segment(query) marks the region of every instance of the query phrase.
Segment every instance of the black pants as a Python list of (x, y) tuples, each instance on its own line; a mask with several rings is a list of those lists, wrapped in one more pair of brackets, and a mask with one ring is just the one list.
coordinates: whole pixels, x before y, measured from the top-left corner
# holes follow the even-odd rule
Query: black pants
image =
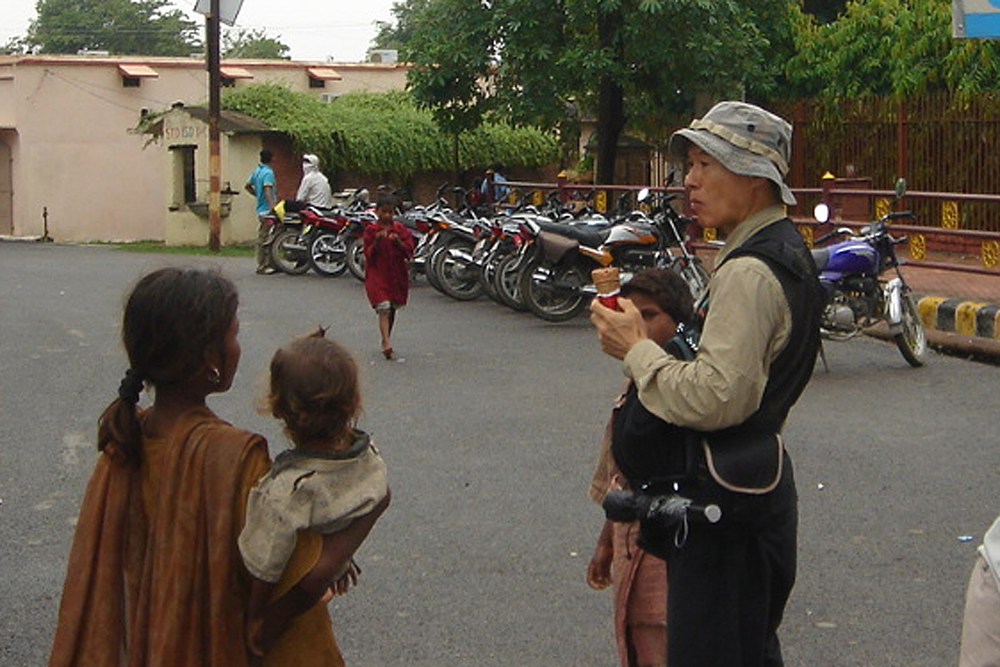
[(796, 574), (797, 498), (791, 462), (786, 453), (782, 478), (775, 489), (763, 496), (728, 492), (711, 479), (701, 479), (684, 493), (700, 504), (715, 502), (724, 510), (719, 524), (690, 523), (686, 541), (681, 548), (668, 547), (667, 649), (669, 667), (780, 667), (783, 663), (777, 632)]

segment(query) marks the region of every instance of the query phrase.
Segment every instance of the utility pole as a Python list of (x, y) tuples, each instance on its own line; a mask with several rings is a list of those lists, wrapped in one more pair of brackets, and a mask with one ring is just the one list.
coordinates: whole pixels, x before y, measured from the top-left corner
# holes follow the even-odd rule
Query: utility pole
[(209, 12), (206, 16), (207, 67), (209, 74), (209, 114), (208, 118), (209, 134), (209, 250), (216, 253), (220, 251), (221, 219), (221, 159), (219, 126), (221, 77), (220, 70), (220, 0), (211, 0)]

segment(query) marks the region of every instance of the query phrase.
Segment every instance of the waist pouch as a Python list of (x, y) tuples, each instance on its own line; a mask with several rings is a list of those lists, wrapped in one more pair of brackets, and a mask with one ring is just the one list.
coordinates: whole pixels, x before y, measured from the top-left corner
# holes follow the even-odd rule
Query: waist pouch
[(783, 457), (783, 445), (780, 435), (776, 433), (744, 431), (705, 433), (703, 441), (704, 453), (708, 470), (714, 480), (730, 491), (753, 494), (764, 494), (774, 489), (782, 475)]

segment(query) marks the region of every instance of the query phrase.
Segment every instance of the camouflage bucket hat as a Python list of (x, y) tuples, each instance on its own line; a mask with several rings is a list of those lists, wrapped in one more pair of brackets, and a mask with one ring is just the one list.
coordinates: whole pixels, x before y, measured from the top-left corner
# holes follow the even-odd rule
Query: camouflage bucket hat
[(785, 204), (793, 205), (798, 202), (782, 178), (788, 173), (791, 150), (792, 126), (782, 118), (759, 107), (741, 102), (727, 101), (716, 104), (703, 118), (692, 121), (689, 127), (674, 132), (669, 141), (669, 151), (673, 156), (685, 159), (689, 142), (694, 144), (716, 159), (728, 170), (739, 175), (761, 177), (771, 180), (780, 188), (781, 198)]

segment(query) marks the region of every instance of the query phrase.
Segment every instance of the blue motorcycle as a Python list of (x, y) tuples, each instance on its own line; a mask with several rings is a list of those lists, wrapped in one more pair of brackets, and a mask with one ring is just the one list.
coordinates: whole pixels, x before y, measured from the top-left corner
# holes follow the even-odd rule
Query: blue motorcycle
[[(892, 220), (913, 217), (912, 211), (888, 213), (855, 233), (851, 228), (841, 227), (817, 239), (817, 245), (839, 236), (848, 238), (812, 251), (826, 299), (820, 332), (827, 340), (846, 340), (883, 321), (888, 325), (889, 331), (901, 354), (912, 367), (924, 365), (927, 351), (927, 339), (912, 291), (903, 278), (894, 247), (907, 239), (893, 237), (887, 224)], [(822, 223), (828, 220), (829, 210), (824, 203), (816, 207), (815, 218)], [(894, 270), (895, 275), (887, 279), (882, 274)]]

